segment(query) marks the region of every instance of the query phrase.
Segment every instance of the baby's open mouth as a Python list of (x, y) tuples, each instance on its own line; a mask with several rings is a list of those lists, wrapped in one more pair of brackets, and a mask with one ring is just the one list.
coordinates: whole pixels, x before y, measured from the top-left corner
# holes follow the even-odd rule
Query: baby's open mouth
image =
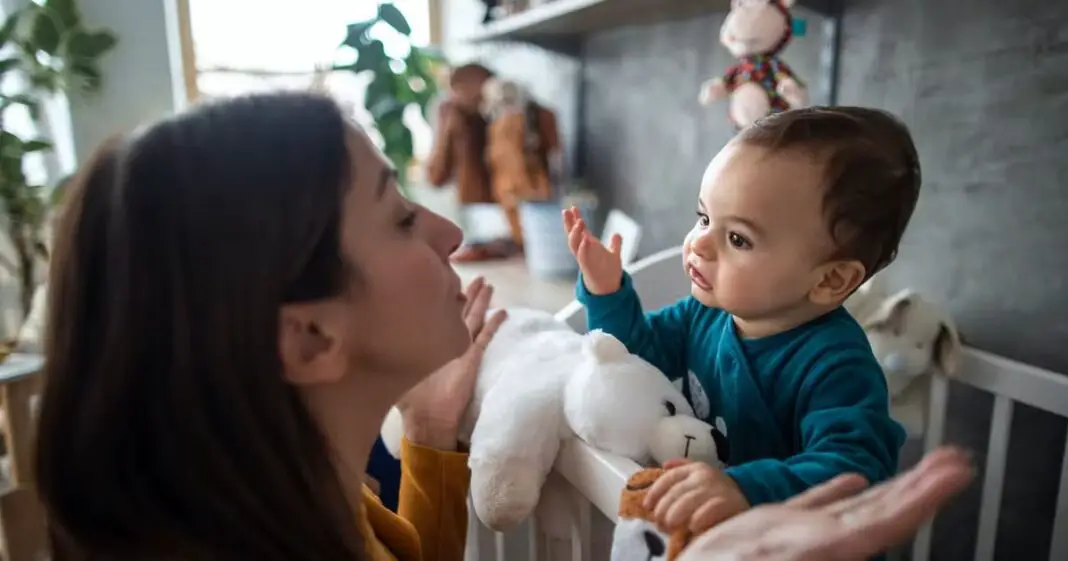
[(712, 286), (698, 270), (691, 264), (687, 264), (687, 271), (693, 283), (703, 290), (708, 291), (712, 291)]

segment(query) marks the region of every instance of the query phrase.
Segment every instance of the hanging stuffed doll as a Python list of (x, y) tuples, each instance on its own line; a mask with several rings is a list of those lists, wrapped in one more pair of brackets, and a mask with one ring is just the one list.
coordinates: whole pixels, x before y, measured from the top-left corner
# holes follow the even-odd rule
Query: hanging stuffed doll
[(731, 8), (720, 30), (720, 42), (739, 60), (729, 67), (723, 76), (709, 80), (702, 85), (699, 100), (704, 106), (729, 96), (728, 117), (736, 129), (744, 128), (756, 120), (769, 114), (808, 105), (807, 91), (803, 83), (779, 56), (794, 35), (794, 21), (789, 10), (795, 0), (732, 0)]
[(483, 112), (490, 120), (486, 153), (486, 160), (494, 196), (506, 214), (515, 244), (521, 249), (523, 241), (518, 206), (521, 201), (549, 200), (553, 195), (553, 187), (560, 173), (561, 147), (556, 118), (553, 112), (530, 98), (523, 87), (514, 81), (492, 78), (483, 87)]

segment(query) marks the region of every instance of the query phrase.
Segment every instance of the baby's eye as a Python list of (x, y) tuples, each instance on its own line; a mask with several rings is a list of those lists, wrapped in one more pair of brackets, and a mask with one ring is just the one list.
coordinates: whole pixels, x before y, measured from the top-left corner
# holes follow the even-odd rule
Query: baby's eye
[(731, 246), (737, 249), (752, 249), (752, 243), (742, 235), (735, 232), (728, 232), (728, 240)]
[(698, 218), (697, 223), (700, 227), (705, 228), (709, 226), (710, 222), (709, 217), (705, 214), (699, 211), (697, 213)]
[(668, 416), (675, 416), (677, 413), (677, 408), (672, 402), (668, 401), (664, 401), (664, 405), (668, 413)]

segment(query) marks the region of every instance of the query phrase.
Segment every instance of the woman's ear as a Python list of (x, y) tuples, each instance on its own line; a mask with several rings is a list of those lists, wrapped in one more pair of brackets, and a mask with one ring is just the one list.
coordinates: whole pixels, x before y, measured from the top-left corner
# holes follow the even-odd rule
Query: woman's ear
[(336, 326), (330, 320), (328, 311), (320, 304), (291, 304), (283, 307), (279, 315), (278, 349), (287, 381), (295, 385), (311, 385), (336, 382), (344, 375), (346, 369), (341, 334)]
[(942, 326), (934, 346), (934, 362), (945, 376), (951, 376), (955, 374), (959, 365), (962, 346), (958, 331), (950, 320), (947, 319), (942, 321)]

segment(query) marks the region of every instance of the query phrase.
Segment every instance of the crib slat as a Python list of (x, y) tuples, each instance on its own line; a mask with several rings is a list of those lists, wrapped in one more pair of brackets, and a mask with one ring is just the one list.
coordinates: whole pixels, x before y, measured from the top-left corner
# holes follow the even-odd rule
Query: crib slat
[(1058, 495), (1056, 512), (1054, 520), (1049, 561), (1060, 561), (1068, 559), (1068, 438), (1066, 438), (1065, 449), (1062, 461), (1062, 468)]
[(1001, 395), (996, 395), (994, 404), (985, 470), (983, 481), (982, 497), (976, 546), (976, 561), (992, 561), (994, 556), (1005, 471), (1007, 460), (1014, 404), (1011, 398)]
[(507, 559), (506, 552), (506, 534), (502, 533), (495, 533), (495, 561), (503, 561)]
[(542, 532), (540, 528), (540, 524), (538, 520), (538, 516), (532, 516), (528, 525), (528, 542), (527, 561), (541, 561), (540, 552), (542, 549), (540, 546)]
[(481, 558), (480, 543), (480, 535), (482, 531), (482, 524), (478, 519), (471, 500), (469, 496), (468, 503), (468, 520), (467, 543), (465, 551), (465, 561), (490, 561)]
[(592, 557), (591, 544), (591, 503), (577, 490), (571, 489), (571, 500), (573, 504), (573, 516), (571, 522), (571, 561), (591, 561)]
[[(935, 449), (943, 443), (949, 390), (949, 380), (940, 374), (932, 377), (930, 390), (924, 448), (929, 452)], [(914, 540), (912, 551), (912, 561), (929, 561), (932, 537), (932, 521), (922, 525)]]

